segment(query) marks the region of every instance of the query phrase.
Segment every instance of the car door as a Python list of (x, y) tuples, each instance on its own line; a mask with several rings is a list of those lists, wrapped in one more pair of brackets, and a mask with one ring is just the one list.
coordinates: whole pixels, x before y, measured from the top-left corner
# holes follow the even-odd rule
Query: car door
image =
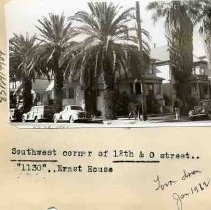
[(59, 120), (64, 121), (66, 120), (66, 108), (67, 108), (66, 106), (63, 110), (63, 111), (60, 112), (61, 116), (61, 119)]
[(64, 120), (67, 121), (69, 120), (69, 113), (68, 115), (69, 111), (69, 106), (66, 106), (64, 112)]

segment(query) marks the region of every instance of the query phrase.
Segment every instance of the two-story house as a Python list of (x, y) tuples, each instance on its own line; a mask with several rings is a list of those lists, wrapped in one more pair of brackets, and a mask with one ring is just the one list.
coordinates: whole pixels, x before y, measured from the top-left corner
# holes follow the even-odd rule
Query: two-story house
[[(170, 64), (170, 55), (167, 46), (163, 46), (152, 49), (151, 54), (152, 57), (156, 59), (156, 67), (160, 72), (156, 75), (164, 78), (162, 86), (163, 90), (163, 94), (165, 99), (165, 105), (166, 111), (173, 111), (173, 106), (174, 102), (176, 99), (175, 84), (173, 75), (171, 71)], [(191, 88), (191, 96), (197, 101), (199, 101), (203, 99), (210, 99), (210, 82), (208, 78), (208, 68), (207, 61), (205, 56), (201, 57), (199, 57), (193, 56), (193, 61), (194, 63), (190, 80)]]

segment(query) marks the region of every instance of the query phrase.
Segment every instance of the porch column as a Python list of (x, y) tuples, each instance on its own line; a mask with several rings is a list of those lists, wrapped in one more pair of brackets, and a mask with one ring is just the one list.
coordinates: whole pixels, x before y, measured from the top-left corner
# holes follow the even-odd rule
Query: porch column
[(199, 82), (197, 80), (197, 90), (199, 98), (199, 101), (201, 99), (200, 90)]

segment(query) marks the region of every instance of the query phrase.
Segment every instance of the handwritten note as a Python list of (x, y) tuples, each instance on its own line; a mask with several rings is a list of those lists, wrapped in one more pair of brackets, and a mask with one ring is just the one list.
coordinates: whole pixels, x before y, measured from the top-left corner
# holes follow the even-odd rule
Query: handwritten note
[(4, 53), (0, 51), (0, 103), (3, 102), (7, 101), (6, 100), (6, 77), (4, 71), (3, 73), (4, 67)]
[[(193, 170), (191, 171), (183, 170), (181, 175), (180, 177), (176, 179), (172, 179), (165, 181), (158, 175), (153, 181), (154, 181), (156, 187), (155, 188), (156, 191), (165, 191), (171, 188), (174, 191), (174, 187), (180, 183), (181, 183), (188, 180), (191, 181), (192, 177), (197, 176), (199, 176), (203, 174), (203, 171), (201, 170)], [(183, 201), (189, 197), (200, 193), (205, 190), (210, 186), (210, 178), (203, 178), (202, 180), (193, 185), (187, 189), (184, 190), (184, 192), (174, 192), (172, 194), (172, 198), (175, 202), (176, 206), (178, 210), (182, 210), (183, 208)]]

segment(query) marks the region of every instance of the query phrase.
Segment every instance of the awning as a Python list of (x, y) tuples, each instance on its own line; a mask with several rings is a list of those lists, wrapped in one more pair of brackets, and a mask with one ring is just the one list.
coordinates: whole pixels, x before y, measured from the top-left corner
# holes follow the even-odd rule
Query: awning
[(52, 80), (46, 90), (47, 91), (51, 91), (54, 87), (54, 80)]

